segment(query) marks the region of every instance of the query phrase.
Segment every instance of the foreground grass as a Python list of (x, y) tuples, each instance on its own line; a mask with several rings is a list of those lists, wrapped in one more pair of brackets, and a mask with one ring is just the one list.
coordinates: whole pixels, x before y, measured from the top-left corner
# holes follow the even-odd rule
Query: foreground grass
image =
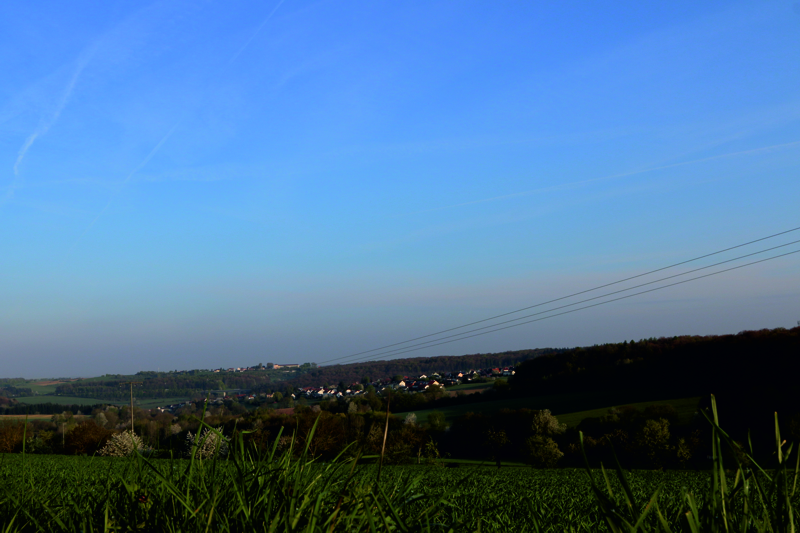
[[(712, 428), (712, 470), (704, 472), (673, 471), (669, 472), (638, 471), (577, 469), (560, 470), (451, 468), (428, 466), (381, 467), (343, 459), (325, 463), (313, 461), (304, 450), (288, 450), (278, 454), (277, 443), (266, 457), (250, 454), (239, 440), (230, 460), (149, 460), (140, 456), (119, 459), (52, 456), (7, 455), (0, 458), (0, 532), (77, 531), (218, 531), (222, 532), (269, 531), (293, 532), (378, 531), (595, 532), (631, 533), (636, 532), (795, 532), (798, 524), (798, 483), (800, 461), (791, 446), (782, 441), (776, 419), (774, 469), (761, 469), (747, 452), (731, 441), (717, 423), (716, 407), (708, 417)], [(725, 450), (736, 450), (733, 464), (722, 465)]]
[(304, 450), (294, 450), (295, 442), (280, 455), (277, 438), (272, 451), (265, 455), (248, 453), (240, 440), (231, 460), (149, 460), (139, 455), (127, 458), (81, 458), (50, 456), (4, 455), (0, 461), (0, 532), (139, 531), (191, 532), (196, 531), (238, 532), (250, 531), (315, 532), (351, 531), (455, 531), (460, 526), (442, 522), (444, 502), (430, 499), (419, 487), (421, 479), (401, 476), (378, 483), (377, 467), (366, 467), (370, 474), (356, 471), (357, 461), (338, 460), (324, 464), (313, 461)]
[[(0, 466), (0, 485), (16, 487), (14, 498), (27, 509), (16, 518), (19, 526), (28, 521), (27, 531), (60, 530), (55, 516), (66, 526), (83, 523), (86, 528), (93, 521), (100, 532), (105, 526), (105, 503), (109, 504), (111, 525), (124, 531), (139, 525), (156, 528), (159, 521), (179, 519), (183, 531), (205, 530), (210, 504), (201, 505), (203, 499), (217, 500), (213, 531), (239, 531), (244, 526), (231, 518), (244, 512), (224, 500), (237, 496), (224, 488), (241, 474), (232, 462), (222, 463), (216, 473), (207, 464), (193, 474), (204, 479), (202, 497), (192, 499), (193, 505), (206, 508), (205, 519), (199, 510), (194, 520), (174, 515), (178, 497), (162, 487), (155, 473), (141, 472), (135, 461), (106, 458), (51, 456), (26, 456), (27, 483), (23, 484), (22, 455), (5, 456)], [(381, 488), (394, 503), (401, 493), (407, 502), (398, 514), (413, 519), (435, 504), (428, 512), (433, 522), (429, 527), (434, 531), (448, 531), (450, 527), (464, 531), (504, 532), (529, 530), (537, 520), (548, 531), (561, 531), (573, 525), (587, 531), (608, 531), (597, 515), (597, 506), (586, 473), (581, 469), (537, 470), (529, 468), (486, 468), (462, 466), (456, 469), (428, 466), (386, 466), (381, 473)], [(709, 483), (710, 473), (637, 471), (630, 474), (630, 482), (639, 498), (645, 501), (661, 486), (666, 507), (679, 506), (683, 487), (701, 490)], [(350, 468), (332, 469), (328, 465), (312, 464), (307, 467), (307, 477), (336, 488), (347, 480)], [(179, 476), (189, 465), (188, 460), (159, 460), (151, 462), (160, 475), (174, 481), (183, 499), (187, 481)], [(375, 490), (377, 466), (358, 466), (350, 483), (361, 488), (350, 496), (363, 497)], [(337, 501), (333, 492), (326, 505), (324, 496), (320, 510), (332, 512)], [(0, 524), (4, 531), (9, 521), (6, 515)], [(416, 521), (416, 530), (425, 530), (426, 526)], [(106, 491), (118, 493), (106, 501)], [(36, 529), (29, 512), (43, 529)], [(262, 515), (256, 522), (267, 522), (269, 517)], [(290, 527), (290, 531), (315, 531)], [(252, 512), (259, 513), (258, 506), (252, 506)], [(315, 489), (306, 487), (311, 495)], [(124, 519), (113, 518), (120, 513)], [(303, 496), (296, 501), (302, 505)]]

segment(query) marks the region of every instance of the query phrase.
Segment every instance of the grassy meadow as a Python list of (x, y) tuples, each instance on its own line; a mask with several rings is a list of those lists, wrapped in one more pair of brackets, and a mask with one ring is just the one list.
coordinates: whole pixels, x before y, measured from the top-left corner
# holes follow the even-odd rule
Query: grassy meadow
[[(800, 493), (797, 489), (800, 466), (795, 449), (781, 440), (777, 417), (775, 423), (775, 453), (766, 469), (757, 463), (749, 451), (734, 443), (720, 427), (712, 398), (712, 413), (704, 412), (711, 426), (711, 468), (703, 471), (683, 470), (662, 471), (646, 470), (626, 471), (618, 467), (586, 464), (586, 468), (548, 469), (463, 466), (448, 468), (437, 460), (427, 464), (387, 466), (359, 463), (357, 449), (330, 461), (314, 460), (305, 449), (277, 434), (268, 452), (257, 452), (239, 438), (230, 443), (232, 453), (224, 458), (151, 459), (136, 453), (125, 458), (10, 454), (0, 455), (0, 530), (6, 533), (88, 531), (211, 531), (228, 532), (265, 531), (331, 533), (335, 531), (506, 532), (605, 532), (624, 533), (725, 531), (736, 532), (794, 532), (799, 519)], [(314, 424), (307, 438), (310, 443), (317, 428)]]
[(465, 383), (453, 386), (449, 386), (445, 389), (448, 391), (469, 391), (489, 389), (493, 387), (493, 381), (488, 383)]
[(678, 424), (684, 424), (689, 422), (697, 412), (700, 397), (692, 397), (688, 398), (684, 398), (665, 400), (627, 403), (589, 410), (557, 415), (560, 423), (564, 423), (569, 427), (577, 427), (582, 420), (592, 417), (599, 417), (607, 414), (610, 409), (624, 407), (632, 407), (642, 410), (652, 405), (671, 405), (677, 412), (677, 420)]
[[(585, 471), (577, 469), (539, 470), (528, 468), (494, 468), (477, 466), (453, 468), (426, 465), (384, 466), (379, 487), (390, 496), (408, 491), (411, 502), (400, 514), (407, 517), (418, 516), (434, 503), (432, 531), (446, 531), (454, 524), (459, 531), (481, 531), (485, 532), (532, 531), (535, 520), (546, 526), (545, 531), (563, 531), (570, 527), (583, 531), (609, 531), (598, 515), (591, 485)], [(5, 488), (6, 503), (18, 502), (38, 511), (29, 517), (16, 515), (18, 524), (29, 523), (28, 528), (15, 531), (37, 531), (35, 521), (43, 529), (59, 531), (58, 518), (64, 525), (94, 522), (101, 532), (105, 519), (104, 504), (109, 503), (122, 514), (128, 513), (146, 527), (159, 521), (158, 516), (173, 516), (171, 507), (180, 501), (162, 484), (161, 475), (170, 480), (174, 472), (183, 473), (191, 465), (189, 460), (154, 460), (145, 465), (129, 459), (53, 456), (27, 456), (23, 467), (22, 456), (18, 454), (0, 459), (0, 484)], [(629, 474), (628, 479), (638, 503), (645, 504), (660, 486), (663, 504), (671, 513), (680, 506), (684, 488), (701, 492), (710, 482), (710, 473), (637, 471)], [(235, 462), (222, 462), (220, 471), (215, 472), (206, 465), (195, 473), (208, 484), (204, 496), (216, 502), (227, 522), (236, 522), (231, 507), (234, 501), (222, 502), (223, 497), (233, 495), (222, 487), (240, 475)], [(377, 465), (360, 465), (353, 472), (355, 486), (376, 488)], [(210, 512), (192, 519), (188, 509), (182, 521), (186, 531), (204, 530)], [(309, 477), (325, 479), (328, 465), (310, 465)], [(0, 515), (0, 527), (8, 528), (13, 507), (4, 505)], [(350, 464), (336, 472), (338, 483), (348, 478)], [(109, 498), (103, 493), (106, 486), (123, 493), (121, 498)], [(196, 497), (190, 506), (211, 507)], [(21, 488), (32, 484), (32, 494), (26, 494)], [(145, 504), (137, 503), (143, 495), (150, 501)], [(219, 525), (222, 530), (242, 530)], [(129, 495), (122, 481), (133, 489)], [(125, 523), (115, 518), (114, 523), (121, 526)], [(603, 476), (600, 471), (593, 471), (595, 477)], [(82, 518), (74, 516), (78, 509)], [(616, 481), (613, 488), (621, 489)]]
[[(47, 382), (26, 382), (23, 387), (30, 388), (35, 394), (39, 395), (54, 394), (59, 383)], [(42, 383), (50, 383), (48, 384), (40, 384)]]
[(15, 399), (21, 403), (28, 404), (36, 404), (49, 403), (61, 405), (94, 405), (100, 403), (119, 405), (123, 405), (127, 403), (123, 401), (117, 401), (99, 400), (95, 398), (85, 398), (70, 396), (49, 396), (27, 396), (15, 397)]
[[(605, 415), (610, 408), (630, 405), (641, 407), (656, 404), (670, 404), (677, 409), (682, 420), (690, 419), (696, 410), (699, 397), (681, 399), (665, 398), (654, 398), (643, 393), (641, 398), (628, 392), (620, 393), (612, 391), (603, 393), (577, 393), (506, 399), (493, 401), (460, 404), (438, 408), (413, 411), (419, 423), (425, 423), (430, 413), (435, 411), (444, 413), (447, 420), (451, 421), (470, 412), (488, 414), (492, 414), (504, 409), (520, 409), (525, 408), (537, 410), (548, 409), (560, 419), (558, 420), (574, 427), (584, 418)], [(406, 413), (395, 413), (400, 416)]]

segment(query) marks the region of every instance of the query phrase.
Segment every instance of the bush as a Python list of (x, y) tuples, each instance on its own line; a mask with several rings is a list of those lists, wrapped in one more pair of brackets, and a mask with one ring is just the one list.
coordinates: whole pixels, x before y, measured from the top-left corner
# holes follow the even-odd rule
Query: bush
[(114, 435), (111, 438), (100, 451), (100, 455), (115, 457), (123, 457), (131, 455), (136, 451), (143, 454), (147, 454), (153, 450), (145, 446), (140, 437), (128, 430)]
[(434, 411), (428, 414), (427, 422), (429, 427), (432, 431), (444, 431), (447, 426), (446, 415), (442, 412)]
[(553, 468), (564, 454), (559, 449), (555, 441), (549, 437), (537, 435), (527, 439), (525, 443), (525, 454), (526, 462), (537, 468)]
[(11, 423), (3, 423), (0, 426), (0, 453), (7, 453), (18, 452), (22, 450), (23, 437), (24, 431), (24, 424), (16, 422)]
[(186, 441), (187, 451), (187, 457), (194, 457), (198, 459), (209, 459), (216, 456), (221, 457), (227, 456), (228, 450), (228, 439), (222, 435), (221, 428), (210, 429), (206, 428), (202, 433), (196, 436), (191, 432), (187, 433)]
[(534, 435), (555, 435), (563, 433), (566, 428), (566, 424), (560, 424), (555, 416), (551, 413), (549, 409), (545, 409), (536, 412), (533, 417), (531, 426), (531, 430)]
[(636, 442), (642, 453), (647, 456), (650, 464), (656, 467), (662, 467), (667, 459), (671, 454), (673, 448), (670, 444), (670, 439), (669, 422), (664, 419), (659, 419), (655, 420), (651, 419), (646, 421), (637, 437)]
[(65, 437), (65, 451), (70, 454), (79, 455), (91, 455), (95, 453), (105, 445), (112, 436), (112, 431), (98, 425), (93, 421), (85, 421), (80, 423), (67, 433)]

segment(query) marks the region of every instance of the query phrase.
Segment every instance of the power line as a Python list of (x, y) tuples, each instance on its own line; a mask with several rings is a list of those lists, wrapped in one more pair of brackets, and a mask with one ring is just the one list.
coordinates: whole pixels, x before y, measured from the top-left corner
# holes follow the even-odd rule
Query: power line
[(663, 267), (613, 282), (605, 284), (526, 307), (462, 325), (418, 337), (368, 350), (328, 360), (327, 363), (351, 358), (392, 347), (401, 345), (446, 333), (524, 311), (580, 295), (642, 277), (719, 254), (796, 231), (800, 230), (800, 226), (737, 245)]
[(800, 239), (788, 243), (755, 252), (684, 272), (615, 291), (546, 310), (482, 327), (416, 344), (370, 355), (369, 357), (384, 355), (391, 355), (395, 352), (418, 346), (425, 347), (425, 345), (446, 339), (457, 337), (470, 333), (496, 327), (501, 325), (510, 323), (573, 306), (592, 301), (657, 283), (721, 265), (763, 253), (795, 244), (800, 243)]
[[(591, 308), (667, 288), (731, 271), (787, 256), (797, 253), (800, 253), (800, 249), (794, 251), (737, 266), (673, 283), (605, 301), (539, 318), (515, 324), (454, 339), (443, 341), (417, 348), (414, 348), (392, 354), (393, 355), (398, 355), (458, 341), (524, 325)], [(364, 358), (358, 358), (361, 360), (382, 354), (368, 355)]]

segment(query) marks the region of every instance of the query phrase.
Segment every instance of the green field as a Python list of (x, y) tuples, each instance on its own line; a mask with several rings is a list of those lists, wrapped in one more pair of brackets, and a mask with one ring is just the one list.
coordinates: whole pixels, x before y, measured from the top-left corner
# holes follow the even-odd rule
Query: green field
[(607, 414), (609, 409), (613, 407), (631, 406), (636, 408), (642, 410), (651, 405), (664, 404), (670, 405), (677, 410), (678, 418), (678, 424), (689, 423), (696, 412), (700, 397), (653, 401), (614, 405), (597, 409), (566, 414), (558, 416), (559, 421), (566, 424), (571, 427), (577, 426), (584, 418), (599, 417)]
[(163, 398), (149, 399), (145, 398), (141, 399), (134, 398), (135, 406), (145, 409), (151, 409), (157, 407), (163, 407), (172, 404), (183, 403), (191, 399), (187, 397), (178, 397), (174, 398)]
[[(793, 454), (797, 451), (776, 441), (778, 452), (764, 471), (750, 455), (724, 457), (723, 451), (736, 445), (715, 423), (717, 406), (713, 404), (711, 447), (714, 451), (709, 470), (641, 470), (535, 469), (530, 467), (498, 468), (459, 464), (386, 465), (362, 464), (349, 460), (314, 461), (308, 454), (309, 446), (278, 448), (278, 439), (268, 453), (251, 453), (244, 442), (231, 445), (232, 457), (224, 459), (147, 459), (137, 454), (120, 458), (9, 454), (0, 455), (0, 529), (3, 533), (97, 531), (243, 532), (264, 530), (321, 533), (362, 531), (383, 532), (534, 532), (697, 533), (701, 531), (793, 532), (800, 519), (797, 483), (800, 467)], [(688, 409), (688, 400), (675, 402)]]
[[(180, 531), (251, 531), (260, 523), (291, 522), (296, 515), (303, 525), (313, 517), (312, 504), (323, 521), (334, 511), (340, 488), (355, 498), (363, 498), (374, 489), (378, 471), (375, 465), (356, 466), (352, 480), (346, 482), (351, 465), (313, 464), (297, 469), (299, 463), (283, 457), (275, 467), (272, 462), (249, 464), (246, 468), (263, 468), (263, 476), (236, 476), (233, 462), (223, 461), (218, 467), (196, 464), (189, 475), (189, 460), (150, 460), (150, 468), (135, 459), (91, 457), (36, 456), (5, 455), (0, 462), (0, 526), (5, 531), (102, 531), (109, 520), (121, 530)], [(412, 521), (420, 516), (433, 527), (409, 531), (438, 531), (483, 532), (610, 532), (598, 510), (598, 501), (592, 490), (587, 471), (581, 469), (537, 470), (529, 467), (505, 468), (466, 466), (451, 468), (429, 465), (384, 466), (379, 485), (385, 494), (400, 496), (353, 508), (353, 514), (372, 508), (379, 517), (386, 505), (396, 506), (396, 519)], [(625, 473), (633, 501), (633, 513), (643, 512), (652, 496), (658, 492), (658, 508), (674, 531), (689, 531), (685, 524), (686, 492), (694, 494), (703, 513), (712, 477), (709, 471), (634, 471)], [(381, 522), (377, 528), (361, 527), (279, 528), (283, 531), (385, 531)], [(623, 486), (612, 471), (607, 479), (616, 505), (620, 505)], [(637, 531), (661, 531), (653, 512)], [(300, 492), (296, 499), (283, 493), (288, 482)], [(602, 471), (593, 470), (591, 476), (605, 488)], [(22, 486), (36, 488), (22, 500)], [(277, 485), (265, 484), (276, 479)]]
[(74, 404), (81, 405), (93, 405), (102, 403), (115, 404), (119, 405), (127, 403), (123, 401), (113, 401), (101, 400), (94, 398), (84, 398), (68, 396), (60, 396), (42, 395), (40, 396), (18, 397), (14, 398), (21, 403), (30, 404), (35, 404), (50, 403), (62, 405), (70, 405)]
[(37, 385), (36, 382), (27, 382), (22, 387), (29, 388), (36, 394), (42, 395), (55, 393), (56, 387), (58, 386), (57, 384), (49, 385)]
[[(43, 395), (39, 396), (20, 397), (14, 398), (21, 403), (30, 404), (35, 404), (50, 403), (64, 405), (70, 405), (74, 404), (81, 405), (109, 404), (120, 405), (126, 405), (130, 401), (120, 400), (104, 400), (93, 398), (86, 398), (67, 396)], [(145, 398), (139, 399), (134, 396), (134, 401), (136, 406), (144, 409), (148, 409), (188, 401), (189, 397), (163, 398), (151, 399)]]
[[(531, 531), (533, 518), (541, 520), (547, 531), (563, 531), (568, 527), (580, 527), (587, 531), (607, 531), (597, 518), (596, 505), (585, 471), (572, 469), (558, 470), (537, 470), (530, 468), (497, 468), (466, 466), (455, 468), (410, 465), (384, 467), (380, 484), (387, 493), (402, 487), (411, 488), (414, 495), (425, 498), (405, 511), (409, 514), (420, 513), (426, 502), (445, 498), (450, 504), (437, 506), (438, 522), (464, 522), (462, 531), (474, 531), (480, 522), (481, 532)], [(97, 491), (106, 485), (109, 473), (139, 486), (139, 493), (149, 493), (154, 502), (153, 508), (143, 510), (158, 513), (170, 512), (169, 506), (162, 506), (161, 499), (169, 496), (160, 492), (157, 479), (145, 469), (141, 475), (129, 459), (28, 455), (23, 473), (36, 484), (38, 497), (45, 498), (50, 508), (57, 510), (63, 504), (68, 504), (59, 514), (66, 515), (82, 510), (81, 520), (94, 518), (101, 523), (104, 519), (102, 500)], [(661, 487), (661, 500), (667, 509), (681, 505), (683, 487), (702, 492), (708, 481), (709, 473), (636, 471), (629, 475), (629, 482), (642, 507), (655, 490)], [(13, 492), (23, 480), (22, 455), (5, 456), (0, 464), (0, 484)], [(187, 460), (152, 460), (154, 467), (168, 477), (189, 465)], [(378, 473), (376, 465), (363, 465), (355, 470), (356, 481), (372, 483)], [(5, 526), (18, 508), (14, 505), (0, 505), (0, 526)], [(41, 509), (30, 515), (44, 521), (51, 511)], [(195, 524), (199, 531), (208, 520), (204, 518)], [(137, 519), (146, 523), (145, 513), (140, 512)], [(118, 492), (124, 488), (112, 483)], [(619, 490), (620, 485), (614, 481), (613, 486)], [(347, 470), (339, 473), (344, 479)], [(133, 497), (134, 511), (138, 507)]]
[[(426, 422), (429, 413), (436, 411), (444, 413), (449, 422), (469, 412), (488, 414), (495, 413), (502, 409), (548, 409), (569, 425), (577, 425), (584, 417), (605, 415), (608, 409), (615, 406), (634, 405), (644, 407), (653, 404), (680, 402), (674, 406), (681, 417), (692, 416), (700, 398), (677, 400), (670, 398), (649, 398), (644, 394), (632, 394), (626, 391), (622, 393), (612, 391), (601, 393), (585, 393), (518, 398), (464, 404), (424, 410), (412, 411), (416, 414), (418, 423)], [(407, 413), (394, 413), (401, 417)]]
[(475, 390), (492, 388), (494, 383), (463, 383), (463, 384), (452, 386), (446, 387), (446, 391), (452, 391)]

